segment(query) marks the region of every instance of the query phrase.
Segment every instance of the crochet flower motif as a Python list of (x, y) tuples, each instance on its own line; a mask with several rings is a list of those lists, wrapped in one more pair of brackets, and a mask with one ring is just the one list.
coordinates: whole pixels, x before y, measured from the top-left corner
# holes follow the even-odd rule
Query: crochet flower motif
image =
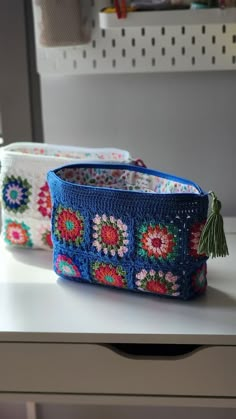
[(205, 256), (205, 254), (199, 254), (198, 251), (198, 247), (202, 231), (204, 227), (205, 223), (206, 222), (201, 222), (203, 223), (195, 223), (191, 228), (189, 242), (189, 251), (190, 255), (194, 257)]
[(55, 218), (55, 223), (54, 232), (57, 238), (62, 241), (71, 244), (80, 245), (83, 239), (84, 231), (84, 219), (82, 215), (78, 211), (74, 211), (69, 208), (64, 208), (63, 206), (59, 205), (56, 211)]
[(74, 263), (72, 259), (64, 255), (58, 255), (55, 263), (56, 269), (56, 271), (58, 275), (63, 275), (71, 277), (80, 278), (81, 276), (81, 274), (77, 267)]
[(26, 179), (22, 179), (19, 175), (18, 177), (12, 176), (5, 176), (3, 183), (3, 201), (6, 208), (10, 211), (23, 213), (27, 209), (29, 208), (28, 205), (30, 199), (31, 191), (31, 186)]
[(92, 272), (93, 278), (96, 282), (101, 284), (106, 285), (112, 286), (120, 288), (127, 288), (126, 272), (125, 271), (121, 266), (113, 266), (112, 264), (108, 264), (101, 262), (95, 262), (92, 266)]
[(46, 248), (48, 248), (52, 249), (53, 245), (52, 240), (51, 233), (50, 229), (46, 228), (43, 228), (41, 232), (40, 231), (41, 241)]
[(181, 294), (178, 290), (181, 285), (177, 284), (178, 276), (174, 276), (173, 273), (169, 272), (165, 273), (160, 270), (158, 271), (153, 270), (148, 271), (143, 269), (136, 274), (136, 279), (135, 283), (137, 287), (140, 291), (144, 291), (152, 293), (155, 293), (163, 295), (169, 295), (177, 297)]
[(205, 291), (207, 287), (207, 267), (206, 263), (199, 268), (197, 270), (192, 277), (192, 285), (195, 292), (199, 294), (203, 294)]
[(93, 245), (98, 252), (102, 252), (107, 255), (115, 256), (117, 253), (121, 258), (129, 251), (127, 246), (129, 242), (128, 238), (127, 225), (123, 223), (121, 219), (117, 219), (112, 216), (108, 216), (104, 214), (101, 217), (97, 214), (93, 220)]
[(32, 247), (33, 245), (30, 234), (30, 227), (25, 224), (24, 222), (20, 223), (17, 222), (10, 219), (7, 219), (5, 225), (5, 237), (4, 237), (7, 244), (12, 245), (28, 247)]
[(51, 198), (49, 190), (49, 187), (47, 182), (45, 182), (45, 183), (40, 189), (38, 196), (37, 205), (38, 203), (38, 211), (44, 216), (42, 217), (46, 217), (50, 218), (51, 217), (51, 213), (52, 207)]
[(161, 224), (145, 223), (140, 227), (138, 235), (139, 240), (138, 247), (138, 254), (143, 257), (148, 257), (152, 259), (157, 259), (160, 261), (169, 260), (173, 260), (175, 256), (176, 252), (177, 238), (177, 227), (170, 225), (166, 226)]

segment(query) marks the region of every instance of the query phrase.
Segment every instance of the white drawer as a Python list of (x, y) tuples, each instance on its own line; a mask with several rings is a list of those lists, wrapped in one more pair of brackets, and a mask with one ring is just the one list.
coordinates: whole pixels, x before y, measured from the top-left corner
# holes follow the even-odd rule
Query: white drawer
[(129, 355), (118, 352), (112, 348), (101, 345), (85, 344), (6, 343), (0, 343), (0, 392), (16, 392), (92, 394), (96, 395), (103, 394), (158, 395), (181, 396), (236, 397), (236, 347), (229, 346), (207, 347), (201, 347), (187, 354), (175, 356), (145, 356)]

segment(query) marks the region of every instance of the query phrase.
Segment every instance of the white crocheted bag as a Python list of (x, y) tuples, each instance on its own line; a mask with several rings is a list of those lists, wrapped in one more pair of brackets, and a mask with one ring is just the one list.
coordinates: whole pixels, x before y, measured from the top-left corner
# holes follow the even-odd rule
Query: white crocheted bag
[(28, 248), (37, 248), (48, 249), (52, 248), (50, 225), (51, 209), (51, 200), (48, 185), (46, 179), (47, 172), (59, 166), (80, 161), (128, 162), (132, 161), (128, 151), (112, 148), (86, 148), (54, 145), (38, 143), (32, 143), (22, 142), (20, 143), (13, 143), (0, 149), (1, 169), (0, 177), (2, 208), (2, 236), (4, 241), (7, 245)]

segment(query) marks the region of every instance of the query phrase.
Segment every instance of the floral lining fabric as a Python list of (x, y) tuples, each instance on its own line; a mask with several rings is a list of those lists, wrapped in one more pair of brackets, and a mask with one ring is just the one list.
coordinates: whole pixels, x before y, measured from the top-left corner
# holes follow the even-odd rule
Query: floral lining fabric
[(117, 169), (89, 168), (72, 168), (69, 167), (61, 169), (56, 174), (62, 179), (73, 183), (77, 183), (82, 185), (86, 185), (127, 190), (139, 191), (151, 193), (190, 193), (199, 194), (198, 190), (195, 186), (164, 178), (159, 176), (149, 175), (143, 173)]
[(102, 148), (69, 146), (60, 146), (44, 143), (31, 143), (19, 142), (17, 143), (13, 143), (5, 147), (6, 153), (15, 157), (24, 157), (26, 154), (29, 158), (34, 157), (47, 157), (55, 159), (63, 159), (79, 161), (77, 160), (103, 161), (127, 162), (131, 161), (131, 157), (128, 151), (116, 148), (106, 147)]

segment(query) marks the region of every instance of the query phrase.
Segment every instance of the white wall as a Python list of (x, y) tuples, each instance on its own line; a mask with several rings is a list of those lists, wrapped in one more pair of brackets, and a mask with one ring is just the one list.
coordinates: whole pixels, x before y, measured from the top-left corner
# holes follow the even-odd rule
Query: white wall
[(25, 404), (21, 403), (10, 403), (12, 404), (6, 403), (0, 403), (0, 418), (3, 419), (27, 419), (26, 416), (26, 411)]
[[(38, 405), (37, 412), (37, 419), (118, 419), (158, 419), (200, 419), (235, 419), (236, 413), (234, 409), (228, 409), (176, 408), (126, 407), (85, 406), (65, 405), (60, 405), (47, 404), (43, 405)], [(26, 419), (26, 410), (23, 404), (8, 404), (0, 404), (0, 419)]]
[(223, 202), (225, 215), (231, 216), (236, 214), (235, 186), (234, 182), (236, 149), (236, 72), (203, 72), (201, 73), (185, 73), (173, 74), (80, 76), (43, 78), (41, 83), (44, 130), (45, 140), (49, 142), (95, 146), (115, 146), (129, 149), (134, 156), (142, 157), (150, 166), (185, 177), (191, 178), (199, 183), (207, 190), (215, 190)]
[(1, 108), (0, 111), (0, 139), (2, 135), (2, 121), (1, 112)]
[[(184, 408), (186, 409), (178, 408), (154, 408), (116, 407), (91, 407), (60, 406), (60, 409), (57, 410), (56, 419), (124, 419), (168, 419), (172, 418), (177, 419), (219, 419), (235, 419), (236, 415), (235, 410), (215, 409), (199, 409)], [(39, 419), (54, 419), (55, 407), (48, 405), (46, 405), (39, 409)]]
[(2, 131), (5, 142), (21, 140), (32, 141), (32, 133), (29, 84), (28, 63), (26, 41), (25, 13), (24, 0), (1, 0), (0, 3), (0, 96), (0, 107)]

